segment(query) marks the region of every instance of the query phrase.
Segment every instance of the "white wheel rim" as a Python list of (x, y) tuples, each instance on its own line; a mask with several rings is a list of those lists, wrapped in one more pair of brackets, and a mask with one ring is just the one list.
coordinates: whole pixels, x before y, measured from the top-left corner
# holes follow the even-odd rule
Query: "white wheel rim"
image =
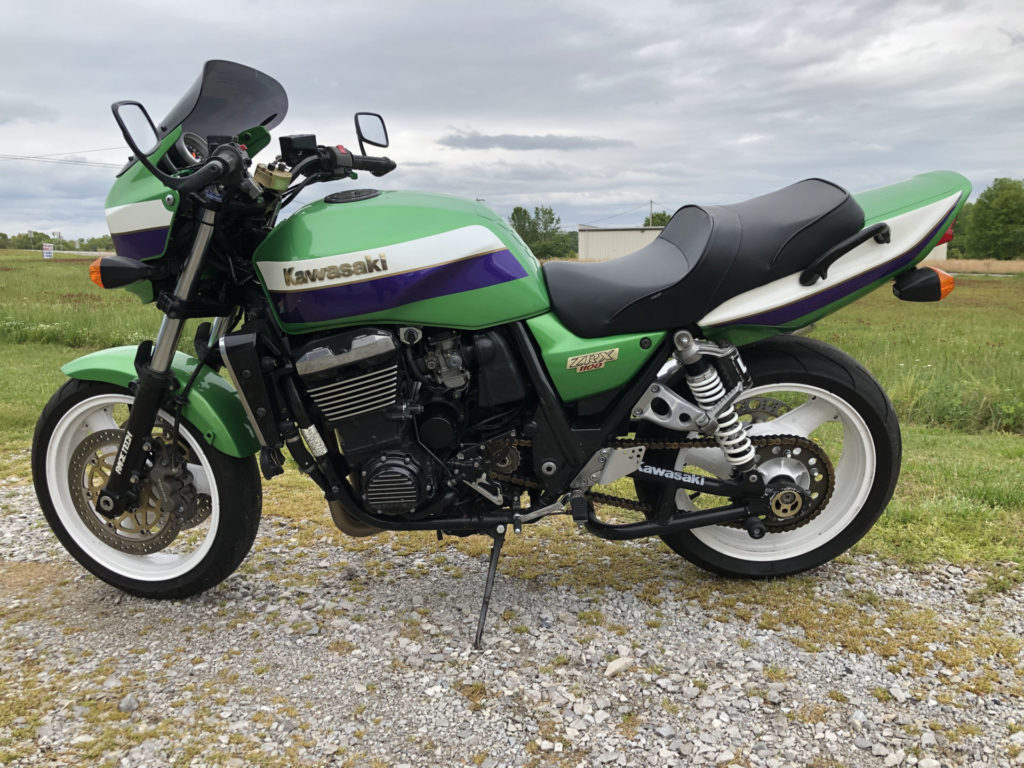
[[(751, 388), (742, 395), (744, 399), (772, 393), (802, 393), (812, 398), (776, 419), (752, 424), (749, 430), (750, 435), (795, 435), (807, 438), (825, 422), (834, 421), (842, 425), (842, 454), (838, 462), (832, 457), (834, 468), (834, 490), (827, 504), (812, 521), (792, 531), (766, 534), (762, 539), (752, 539), (745, 530), (721, 526), (711, 526), (693, 529), (692, 533), (701, 543), (727, 557), (754, 562), (773, 562), (801, 556), (828, 543), (852, 524), (870, 494), (876, 470), (876, 451), (867, 424), (857, 411), (838, 395), (817, 387), (800, 384), (782, 383)], [(674, 468), (678, 470), (686, 466), (697, 466), (719, 476), (728, 476), (730, 468), (719, 449), (700, 449), (692, 451), (680, 450)], [(685, 491), (677, 493), (677, 506), (682, 509), (694, 509)]]
[[(208, 519), (206, 536), (195, 548), (186, 554), (163, 551), (144, 555), (126, 553), (105, 544), (90, 531), (75, 508), (67, 476), (73, 452), (84, 437), (94, 432), (119, 427), (110, 412), (115, 405), (131, 405), (134, 399), (128, 395), (103, 394), (81, 401), (68, 410), (56, 425), (48, 443), (46, 457), (46, 478), (51, 500), (59, 520), (69, 535), (91, 560), (102, 567), (123, 577), (146, 582), (166, 581), (183, 575), (197, 567), (210, 550), (219, 527), (219, 494), (202, 444), (182, 425), (180, 435), (199, 459), (199, 464), (189, 464), (197, 489), (210, 495), (212, 510)], [(160, 418), (171, 424), (172, 416), (160, 411)]]

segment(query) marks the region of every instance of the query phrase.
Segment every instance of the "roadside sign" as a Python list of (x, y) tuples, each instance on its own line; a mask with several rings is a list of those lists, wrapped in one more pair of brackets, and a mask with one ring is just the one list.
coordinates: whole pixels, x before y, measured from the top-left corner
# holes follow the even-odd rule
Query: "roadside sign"
[(43, 259), (53, 259), (54, 251), (54, 245), (51, 243), (44, 243), (42, 247), (43, 251)]

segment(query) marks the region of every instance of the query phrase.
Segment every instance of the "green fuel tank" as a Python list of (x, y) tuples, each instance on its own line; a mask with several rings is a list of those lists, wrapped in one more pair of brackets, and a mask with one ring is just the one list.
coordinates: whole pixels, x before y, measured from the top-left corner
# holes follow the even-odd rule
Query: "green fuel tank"
[(280, 326), (290, 334), (372, 323), (420, 325), (475, 330), (547, 313), (551, 306), (539, 263), (514, 230), (491, 210), (478, 203), (443, 195), (396, 191), (354, 190), (333, 194), (308, 205), (276, 226), (254, 253), (255, 266)]

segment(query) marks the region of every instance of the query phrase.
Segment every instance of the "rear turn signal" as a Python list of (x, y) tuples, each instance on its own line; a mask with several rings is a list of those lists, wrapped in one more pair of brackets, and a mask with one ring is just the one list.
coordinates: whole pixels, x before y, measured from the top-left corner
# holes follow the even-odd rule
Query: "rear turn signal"
[(153, 270), (149, 265), (133, 259), (114, 255), (102, 257), (91, 263), (89, 268), (90, 280), (100, 287), (106, 289), (122, 287), (143, 280), (152, 278)]
[(927, 301), (937, 301), (946, 297), (955, 288), (955, 282), (953, 276), (937, 268), (930, 266), (910, 270), (897, 278), (893, 286), (893, 294), (901, 300), (922, 302)]

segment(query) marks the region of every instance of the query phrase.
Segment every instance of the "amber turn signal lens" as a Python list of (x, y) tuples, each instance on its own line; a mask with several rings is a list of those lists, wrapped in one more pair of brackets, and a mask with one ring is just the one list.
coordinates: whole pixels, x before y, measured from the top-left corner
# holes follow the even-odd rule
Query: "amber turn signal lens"
[(930, 265), (928, 268), (934, 271), (938, 277), (940, 282), (940, 300), (943, 299), (951, 293), (955, 286), (955, 280), (953, 276), (938, 268)]
[(104, 288), (101, 276), (101, 268), (102, 256), (90, 264), (89, 270), (90, 280), (99, 287)]

